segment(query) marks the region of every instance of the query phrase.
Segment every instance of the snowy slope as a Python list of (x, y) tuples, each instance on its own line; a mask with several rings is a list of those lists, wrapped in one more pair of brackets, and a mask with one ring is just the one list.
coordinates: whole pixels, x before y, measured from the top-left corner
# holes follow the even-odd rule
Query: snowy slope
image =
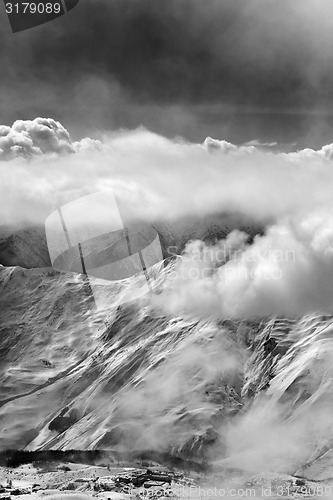
[(215, 442), (219, 438), (212, 425), (224, 403), (226, 413), (230, 410), (237, 411), (240, 406), (239, 396), (242, 385), (242, 371), (237, 367), (243, 364), (229, 327), (173, 318), (160, 317), (149, 309), (149, 296), (118, 307), (116, 298), (110, 305), (107, 316), (94, 310), (85, 289), (85, 283), (79, 275), (57, 273), (51, 270), (26, 270), (19, 268), (2, 268), (0, 273), (2, 322), (1, 335), (2, 363), (1, 374), (1, 405), (0, 414), (3, 426), (2, 447), (57, 448), (86, 448), (119, 446), (125, 448), (175, 447), (185, 454), (188, 440), (195, 453), (201, 448), (207, 431), (207, 441)]
[(137, 294), (134, 300), (121, 303), (126, 286), (140, 286), (136, 276), (115, 288), (109, 283), (110, 301), (104, 310), (96, 311), (82, 275), (58, 273), (49, 268), (28, 270), (17, 267), (1, 267), (0, 272), (0, 297), (1, 319), (0, 342), (2, 364), (0, 370), (1, 404), (1, 449), (12, 447), (32, 449), (92, 449), (139, 450), (148, 449), (165, 450), (186, 458), (211, 460), (218, 467), (264, 470), (314, 475), (311, 468), (325, 460), (325, 469), (331, 461), (330, 449), (333, 442), (331, 426), (332, 403), (332, 318), (314, 315), (297, 320), (260, 318), (256, 321), (203, 321), (165, 316), (153, 308), (150, 294)]

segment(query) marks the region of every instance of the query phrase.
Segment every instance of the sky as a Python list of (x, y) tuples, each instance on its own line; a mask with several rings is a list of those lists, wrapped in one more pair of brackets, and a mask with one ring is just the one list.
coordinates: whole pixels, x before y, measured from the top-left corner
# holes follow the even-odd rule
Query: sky
[(70, 13), (42, 26), (12, 35), (2, 4), (0, 19), (0, 123), (10, 126), (17, 119), (33, 119), (39, 116), (58, 119), (76, 140), (85, 135), (97, 138), (104, 130), (132, 129), (141, 125), (154, 132), (170, 137), (181, 136), (188, 140), (201, 142), (208, 136), (238, 144), (254, 140), (278, 142), (285, 151), (307, 147), (318, 148), (331, 142), (333, 119), (333, 6), (330, 0), (82, 0)]

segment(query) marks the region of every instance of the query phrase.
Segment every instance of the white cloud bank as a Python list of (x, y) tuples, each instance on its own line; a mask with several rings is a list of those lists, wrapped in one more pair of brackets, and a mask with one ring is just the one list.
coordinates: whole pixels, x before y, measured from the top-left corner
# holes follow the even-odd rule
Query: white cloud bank
[(331, 158), (333, 146), (326, 146), (321, 151), (306, 150), (290, 154), (280, 154), (259, 151), (253, 146), (238, 147), (227, 142), (207, 139), (204, 144), (187, 143), (181, 140), (171, 140), (142, 129), (104, 134), (103, 143), (89, 139), (73, 142), (61, 124), (50, 119), (38, 118), (32, 121), (18, 121), (11, 127), (2, 127), (0, 142), (2, 158), (9, 160), (0, 163), (2, 181), (0, 188), (0, 224), (14, 223), (23, 219), (33, 222), (41, 222), (58, 205), (84, 194), (108, 188), (117, 184), (126, 189), (129, 202), (147, 216), (176, 218), (188, 215), (203, 216), (220, 212), (237, 213), (260, 222), (275, 220), (280, 217), (333, 205), (332, 197), (333, 173)]
[[(171, 140), (142, 129), (105, 134), (102, 142), (85, 139), (74, 143), (65, 129), (55, 120), (38, 118), (32, 121), (16, 121), (12, 128), (2, 127), (0, 146), (4, 161), (0, 163), (1, 178), (0, 193), (0, 224), (13, 224), (24, 221), (31, 223), (42, 222), (55, 207), (89, 192), (120, 187), (135, 216), (139, 213), (149, 219), (175, 219), (188, 216), (206, 217), (218, 213), (235, 214), (266, 226), (266, 233), (249, 245), (244, 234), (236, 232), (215, 247), (201, 247), (202, 256), (198, 259), (198, 248), (203, 245), (199, 242), (190, 244), (178, 269), (178, 276), (168, 281), (160, 302), (173, 314), (186, 310), (190, 314), (244, 317), (272, 314), (300, 315), (314, 311), (332, 312), (333, 280), (333, 170), (332, 158), (333, 144), (316, 151), (308, 149), (289, 154), (260, 151), (252, 144), (239, 147), (226, 142), (208, 138), (204, 144), (193, 144), (180, 140)], [(221, 247), (234, 249), (223, 264), (213, 256)], [(189, 268), (193, 274), (203, 269), (206, 275), (188, 276)]]

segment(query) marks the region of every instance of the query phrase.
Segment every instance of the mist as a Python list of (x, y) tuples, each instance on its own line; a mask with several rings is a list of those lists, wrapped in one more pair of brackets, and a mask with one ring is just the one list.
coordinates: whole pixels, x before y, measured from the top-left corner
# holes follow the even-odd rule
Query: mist
[(328, 145), (317, 151), (309, 149), (289, 154), (276, 154), (269, 151), (260, 151), (254, 146), (238, 147), (224, 141), (208, 139), (202, 144), (188, 142), (180, 138), (171, 140), (141, 128), (133, 131), (110, 132), (104, 135), (101, 142), (87, 138), (72, 142), (69, 134), (60, 123), (50, 119), (40, 118), (32, 121), (18, 121), (11, 127), (2, 127), (0, 142), (1, 166), (2, 176), (0, 203), (1, 225), (14, 225), (23, 221), (28, 224), (44, 223), (48, 214), (58, 206), (85, 194), (101, 190), (116, 189), (133, 212), (148, 220), (175, 220), (182, 217), (197, 215), (201, 217), (218, 213), (237, 214), (264, 224), (271, 223), (282, 217), (291, 216), (314, 211), (329, 210), (332, 205), (331, 188), (333, 177), (331, 158), (332, 145)]

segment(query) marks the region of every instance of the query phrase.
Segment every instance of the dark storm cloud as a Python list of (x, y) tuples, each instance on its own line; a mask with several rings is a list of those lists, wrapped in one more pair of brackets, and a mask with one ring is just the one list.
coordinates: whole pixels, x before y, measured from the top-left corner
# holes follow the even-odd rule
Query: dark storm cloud
[[(293, 122), (299, 127), (305, 120), (303, 115), (312, 110), (324, 110), (333, 100), (332, 4), (327, 0), (169, 0), (83, 0), (70, 14), (47, 25), (13, 36), (3, 18), (1, 67), (7, 68), (2, 80), (1, 105), (7, 124), (18, 118), (33, 118), (38, 114), (53, 116), (69, 125), (88, 122), (95, 127), (135, 127), (141, 123), (168, 134), (193, 127), (193, 133), (203, 123), (209, 126), (204, 135), (212, 135), (219, 130), (219, 138), (231, 139), (220, 135), (229, 131), (235, 113), (243, 113), (246, 121), (251, 114), (265, 115), (258, 132), (265, 127), (269, 117), (273, 127), (276, 114), (293, 113)], [(319, 120), (318, 126), (330, 118), (323, 115)], [(17, 114), (20, 108), (25, 116), (13, 116), (13, 108)], [(245, 140), (258, 139), (257, 135), (241, 137)], [(221, 127), (221, 115), (227, 128)]]
[(306, 2), (298, 0), (292, 2), (284, 0), (212, 0), (208, 2), (203, 0), (127, 0), (89, 0), (71, 16), (54, 29), (55, 41), (51, 31), (50, 36), (45, 36), (46, 29), (32, 40), (32, 61), (35, 71), (40, 66), (40, 76), (48, 69), (56, 69), (60, 78), (66, 74), (70, 78), (85, 72), (111, 77), (119, 83), (132, 95), (148, 101), (169, 102), (230, 102), (248, 105), (295, 107), (295, 101), (310, 103), (314, 96), (322, 98), (333, 96), (329, 84), (332, 74), (329, 63), (333, 61), (331, 47), (332, 37), (327, 35), (326, 31), (332, 23), (325, 23), (320, 27), (316, 22), (323, 22), (322, 15), (308, 19), (306, 13)]

